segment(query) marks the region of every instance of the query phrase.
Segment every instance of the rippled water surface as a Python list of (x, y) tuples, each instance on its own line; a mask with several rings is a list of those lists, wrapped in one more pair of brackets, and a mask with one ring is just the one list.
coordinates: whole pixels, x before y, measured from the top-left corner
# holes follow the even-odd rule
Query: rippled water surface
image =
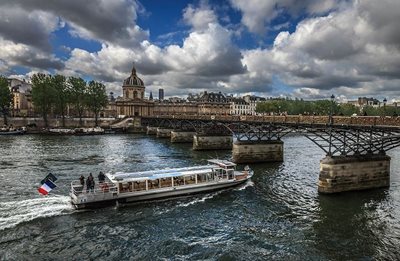
[[(112, 207), (87, 211), (77, 211), (70, 206), (68, 194), (70, 181), (91, 172), (97, 176), (98, 171), (131, 171), (204, 164), (206, 159), (215, 157), (230, 159), (230, 151), (214, 151), (200, 152), (192, 151), (190, 144), (171, 144), (167, 141), (142, 135), (133, 135), (62, 137), (28, 135), (15, 137), (0, 137), (0, 252), (0, 259), (11, 260), (45, 260), (49, 259), (76, 260), (96, 259), (113, 260), (157, 260), (161, 259), (186, 260), (265, 260), (278, 259), (301, 260), (370, 260), (375, 259), (400, 260), (400, 149), (395, 149), (388, 154), (392, 157), (390, 188), (336, 195), (320, 195), (316, 192), (320, 159), (324, 156), (321, 150), (303, 137), (287, 137), (284, 141), (285, 158), (283, 163), (250, 165), (256, 172), (251, 182), (233, 189), (187, 197), (138, 204), (121, 208)], [(38, 183), (50, 171), (59, 178), (57, 188), (47, 197), (40, 196), (37, 191)]]

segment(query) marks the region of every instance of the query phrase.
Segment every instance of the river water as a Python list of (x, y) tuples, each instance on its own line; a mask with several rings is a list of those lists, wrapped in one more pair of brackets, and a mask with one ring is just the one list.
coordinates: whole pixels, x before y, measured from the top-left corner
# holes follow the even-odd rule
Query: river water
[[(96, 176), (99, 171), (133, 171), (204, 164), (206, 159), (215, 157), (229, 159), (231, 151), (193, 151), (190, 144), (172, 144), (168, 141), (143, 135), (57, 136), (26, 135), (15, 137), (0, 137), (0, 260), (7, 260), (249, 260), (350, 260), (395, 260), (400, 258), (400, 149), (391, 150), (391, 188), (331, 195), (320, 195), (317, 191), (319, 160), (324, 156), (322, 151), (310, 141), (300, 136), (288, 137), (284, 139), (285, 154), (283, 163), (249, 165), (256, 171), (251, 181), (239, 187), (222, 191), (160, 201), (142, 203), (120, 208), (112, 207), (94, 210), (77, 211), (70, 206), (68, 194), (70, 181), (78, 178), (81, 174), (86, 176), (91, 172)], [(37, 191), (40, 182), (50, 171), (59, 178), (57, 188), (47, 197), (39, 195)]]

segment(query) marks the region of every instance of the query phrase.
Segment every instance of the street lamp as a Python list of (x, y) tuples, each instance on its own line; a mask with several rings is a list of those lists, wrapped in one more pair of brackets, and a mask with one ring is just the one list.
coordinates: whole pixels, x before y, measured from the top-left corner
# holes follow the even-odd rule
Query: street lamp
[(387, 99), (385, 98), (383, 99), (384, 109), (384, 115), (383, 115), (385, 118), (386, 114), (386, 105)]
[(333, 108), (335, 96), (332, 94), (330, 98), (331, 100), (330, 116), (330, 118), (329, 123), (332, 124), (333, 124)]
[(333, 105), (335, 97), (333, 94), (332, 94), (330, 98), (331, 100), (331, 108), (329, 118), (329, 122), (330, 126), (329, 131), (329, 147), (328, 156), (332, 157), (332, 132), (333, 116)]

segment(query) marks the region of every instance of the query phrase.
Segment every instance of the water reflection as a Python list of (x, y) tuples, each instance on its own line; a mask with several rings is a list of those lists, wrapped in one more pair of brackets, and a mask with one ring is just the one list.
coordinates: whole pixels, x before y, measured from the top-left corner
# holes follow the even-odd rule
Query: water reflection
[[(387, 229), (386, 222), (382, 216), (375, 214), (379, 205), (388, 200), (388, 189), (378, 189), (355, 192), (351, 192), (334, 195), (319, 195), (318, 200), (319, 205), (318, 220), (312, 224), (315, 234), (315, 245), (318, 250), (325, 254), (328, 259), (336, 259), (341, 260), (383, 256), (380, 254), (382, 246), (381, 242)], [(392, 253), (385, 253), (384, 256), (390, 257)]]

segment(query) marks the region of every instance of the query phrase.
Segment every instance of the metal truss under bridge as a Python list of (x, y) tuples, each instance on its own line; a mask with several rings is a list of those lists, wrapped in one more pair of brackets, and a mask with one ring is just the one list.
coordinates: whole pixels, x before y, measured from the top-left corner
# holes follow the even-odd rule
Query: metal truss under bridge
[(374, 126), (334, 124), (279, 122), (230, 120), (212, 119), (187, 119), (180, 117), (142, 117), (142, 126), (149, 126), (172, 129), (176, 131), (191, 131), (195, 132), (199, 135), (232, 135), (239, 141), (249, 141), (253, 142), (269, 140), (279, 140), (284, 136), (290, 133), (297, 133), (305, 136), (323, 150), (327, 155), (334, 156), (360, 155), (382, 153), (394, 148), (400, 146), (400, 127), (390, 126)]

